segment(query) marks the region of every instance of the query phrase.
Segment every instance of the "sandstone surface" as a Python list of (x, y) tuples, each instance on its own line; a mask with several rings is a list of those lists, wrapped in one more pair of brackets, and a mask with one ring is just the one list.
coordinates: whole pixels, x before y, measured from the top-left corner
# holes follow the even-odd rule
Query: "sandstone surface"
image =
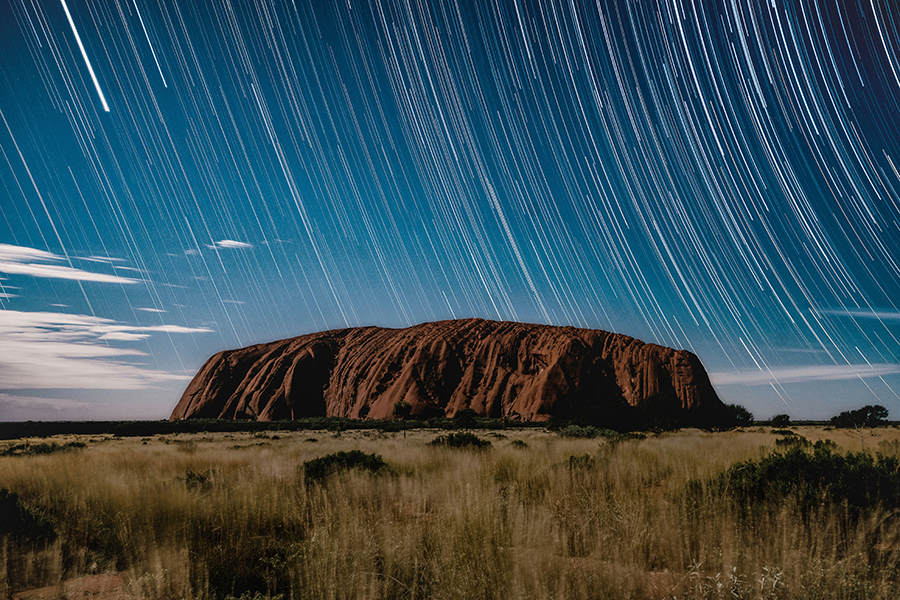
[(722, 406), (699, 359), (693, 353), (645, 343), (624, 335), (597, 330), (472, 319), (426, 323), (403, 329), (364, 327), (327, 331), (218, 353), (209, 359), (190, 383), (169, 419), (214, 418), (273, 420), (318, 416), (391, 419), (396, 402), (409, 402), (412, 415), (452, 415), (467, 407), (484, 416), (534, 421), (587, 411), (596, 415), (639, 406), (653, 398), (664, 398), (671, 409), (693, 413)]

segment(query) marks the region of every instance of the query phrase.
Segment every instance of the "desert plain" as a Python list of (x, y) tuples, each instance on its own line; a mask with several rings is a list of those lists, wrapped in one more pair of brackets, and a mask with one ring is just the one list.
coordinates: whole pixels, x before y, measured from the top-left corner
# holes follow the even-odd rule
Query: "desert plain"
[[(379, 430), (172, 434), (147, 437), (68, 436), (0, 442), (0, 488), (17, 496), (20, 530), (0, 536), (0, 595), (20, 600), (54, 598), (137, 599), (456, 598), (841, 599), (895, 598), (900, 591), (900, 525), (895, 499), (873, 495), (864, 507), (828, 482), (828, 469), (840, 467), (849, 452), (858, 470), (870, 464), (893, 476), (900, 451), (900, 430), (893, 427), (852, 430), (800, 425), (780, 432), (765, 426), (722, 432), (691, 430), (620, 436), (571, 437), (541, 428), (471, 431), (491, 446), (479, 450), (430, 444), (447, 431), (420, 429), (388, 432)], [(339, 468), (314, 479), (303, 468), (307, 461), (355, 450), (382, 458), (383, 468)], [(744, 487), (742, 476), (776, 455), (793, 460), (768, 464), (784, 470), (781, 490)], [(802, 469), (826, 469), (809, 480)], [(59, 451), (28, 452), (39, 444)]]

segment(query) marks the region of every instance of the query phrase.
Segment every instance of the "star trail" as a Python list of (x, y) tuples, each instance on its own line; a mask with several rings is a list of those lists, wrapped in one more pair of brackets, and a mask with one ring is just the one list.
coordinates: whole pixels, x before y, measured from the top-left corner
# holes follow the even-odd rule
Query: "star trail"
[(399, 327), (438, 319), (478, 317), (605, 329), (698, 353), (723, 400), (744, 405), (760, 419), (787, 412), (796, 418), (823, 418), (862, 404), (883, 404), (900, 419), (900, 9), (886, 0), (743, 3), (728, 1), (541, 2), (289, 1), (7, 0), (0, 10), (0, 419), (165, 418), (193, 373), (217, 350), (357, 324)]

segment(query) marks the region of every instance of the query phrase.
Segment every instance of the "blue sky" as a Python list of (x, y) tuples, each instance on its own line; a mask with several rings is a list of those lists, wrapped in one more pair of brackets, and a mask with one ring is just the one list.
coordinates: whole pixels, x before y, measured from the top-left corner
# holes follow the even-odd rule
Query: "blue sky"
[(758, 417), (826, 418), (846, 408), (879, 402), (900, 419), (900, 222), (900, 57), (899, 12), (892, 3), (778, 2), (463, 3), (459, 2), (151, 2), (135, 0), (37, 2), (12, 0), (0, 10), (0, 419), (166, 418), (192, 375), (215, 351), (327, 329), (361, 325), (397, 326), (470, 316), (605, 329), (698, 353), (723, 400), (744, 405)]

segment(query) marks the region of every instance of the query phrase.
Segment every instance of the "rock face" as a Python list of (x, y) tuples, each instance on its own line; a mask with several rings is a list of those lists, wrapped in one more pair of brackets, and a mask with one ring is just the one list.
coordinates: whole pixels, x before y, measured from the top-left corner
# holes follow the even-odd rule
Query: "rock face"
[(647, 399), (663, 399), (669, 409), (692, 413), (722, 406), (699, 359), (690, 352), (645, 343), (623, 335), (587, 329), (471, 319), (426, 323), (403, 329), (367, 327), (328, 331), (218, 353), (208, 360), (187, 388), (169, 419), (216, 418), (275, 420), (316, 416), (391, 419), (395, 403), (409, 402), (412, 415), (453, 415), (463, 408), (473, 408), (479, 415), (535, 421), (587, 411), (596, 415), (642, 405)]

